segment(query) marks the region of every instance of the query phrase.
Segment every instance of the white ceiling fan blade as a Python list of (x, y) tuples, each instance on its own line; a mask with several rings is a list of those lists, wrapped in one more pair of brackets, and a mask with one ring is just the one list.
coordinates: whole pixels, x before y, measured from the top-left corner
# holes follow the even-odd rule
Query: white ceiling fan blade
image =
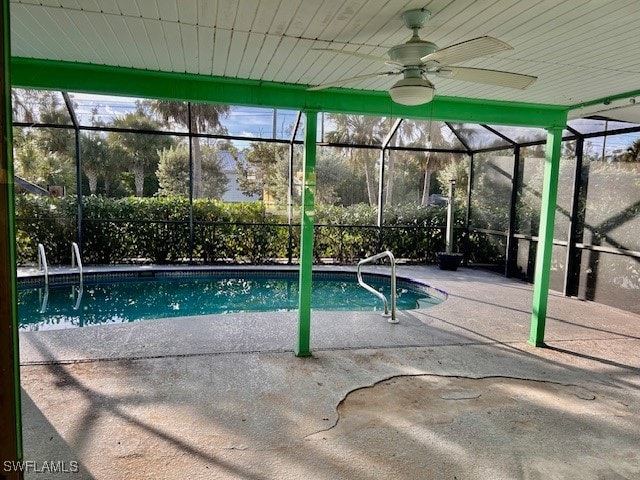
[(513, 50), (513, 47), (502, 41), (493, 37), (488, 36), (484, 36), (449, 46), (427, 55), (421, 58), (422, 63), (433, 61), (437, 62), (441, 65), (451, 65), (473, 59), (478, 57), (490, 55), (508, 50)]
[(446, 78), (500, 86), (520, 89), (524, 89), (533, 83), (538, 78), (534, 76), (502, 71), (481, 69), (462, 67), (451, 67), (444, 68), (437, 72), (437, 75)]
[(382, 72), (363, 75), (352, 77), (345, 79), (327, 83), (322, 84), (317, 86), (311, 87), (306, 90), (313, 91), (320, 90), (332, 87), (341, 86), (345, 84), (366, 79), (381, 76), (398, 75), (402, 72), (390, 71)]
[(325, 48), (313, 48), (310, 50), (319, 51), (323, 51), (353, 56), (363, 59), (385, 63), (391, 62), (388, 58), (371, 55), (357, 52), (341, 50)]

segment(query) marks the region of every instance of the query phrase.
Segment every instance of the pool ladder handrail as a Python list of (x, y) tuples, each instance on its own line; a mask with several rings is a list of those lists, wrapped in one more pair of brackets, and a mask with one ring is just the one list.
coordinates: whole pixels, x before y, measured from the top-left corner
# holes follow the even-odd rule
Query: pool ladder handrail
[(79, 274), (80, 286), (81, 290), (83, 286), (83, 266), (80, 254), (78, 244), (75, 242), (71, 242), (71, 268), (78, 268)]
[[(71, 268), (78, 268), (79, 274), (79, 284), (78, 288), (72, 286), (73, 309), (78, 310), (79, 309), (83, 293), (83, 267), (78, 245), (76, 242), (71, 242)], [(47, 309), (49, 293), (49, 278), (48, 263), (46, 257), (46, 253), (43, 244), (39, 242), (38, 247), (38, 268), (44, 272), (45, 286), (44, 296), (41, 295), (41, 291), (39, 288), (39, 293), (41, 306), (39, 312), (44, 313)]]
[(384, 305), (384, 316), (389, 316), (389, 310), (387, 298), (383, 294), (364, 282), (361, 271), (361, 266), (365, 264), (385, 258), (389, 258), (391, 267), (391, 314), (388, 323), (400, 323), (396, 318), (396, 263), (395, 258), (391, 252), (387, 250), (359, 261), (357, 267), (357, 277), (359, 285), (367, 290), (382, 300)]

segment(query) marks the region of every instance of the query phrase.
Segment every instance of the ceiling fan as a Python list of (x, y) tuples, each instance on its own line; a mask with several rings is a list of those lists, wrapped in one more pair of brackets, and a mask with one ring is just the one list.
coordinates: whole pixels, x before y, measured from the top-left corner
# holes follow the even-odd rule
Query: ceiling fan
[(402, 75), (404, 77), (390, 87), (389, 94), (394, 102), (405, 105), (421, 105), (431, 101), (435, 93), (435, 87), (427, 78), (431, 75), (452, 79), (520, 89), (524, 89), (533, 83), (537, 77), (511, 72), (454, 66), (454, 64), (512, 49), (507, 43), (489, 36), (484, 36), (459, 43), (440, 49), (433, 43), (420, 38), (418, 32), (431, 15), (427, 9), (413, 9), (403, 12), (402, 18), (406, 26), (413, 31), (413, 35), (407, 42), (390, 48), (387, 52), (388, 58), (348, 51), (332, 49), (314, 49), (353, 56), (385, 63), (395, 70), (367, 74), (327, 83), (312, 87), (307, 90), (319, 90), (375, 77)]

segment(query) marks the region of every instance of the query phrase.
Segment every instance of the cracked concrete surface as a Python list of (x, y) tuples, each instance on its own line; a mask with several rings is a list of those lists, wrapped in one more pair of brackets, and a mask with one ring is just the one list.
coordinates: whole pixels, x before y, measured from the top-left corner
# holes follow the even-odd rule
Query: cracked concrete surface
[[(428, 267), (401, 267), (398, 274), (415, 277), (449, 292), (450, 298), (435, 309), (402, 313), (400, 325), (390, 325), (378, 316), (335, 312), (313, 314), (312, 358), (295, 358), (291, 352), (296, 320), (278, 313), (249, 319), (241, 316), (198, 318), (186, 326), (182, 337), (170, 322), (110, 330), (24, 333), (22, 337), (22, 379), (26, 457), (32, 460), (79, 460), (81, 473), (50, 478), (125, 479), (135, 478), (358, 479), (517, 479), (640, 479), (640, 317), (621, 311), (556, 295), (550, 297), (546, 349), (527, 346), (531, 292), (528, 285), (483, 272), (463, 270), (450, 275)], [(161, 344), (167, 354), (145, 358), (144, 351), (157, 352)], [(26, 478), (44, 478), (34, 473)], [(136, 354), (126, 358), (127, 349)]]
[[(397, 377), (381, 381), (374, 386), (353, 391), (338, 408), (339, 420), (333, 427), (308, 436), (307, 440), (319, 443), (322, 449), (334, 451), (366, 443), (369, 450), (381, 452), (386, 458), (380, 478), (549, 478), (557, 478), (564, 468), (566, 478), (633, 478), (639, 475), (640, 453), (637, 447), (638, 410), (602, 393), (597, 394), (578, 386), (500, 377), (477, 379), (421, 375)], [(604, 463), (601, 454), (608, 451), (615, 457)], [(567, 461), (568, 451), (578, 452), (578, 458)], [(616, 477), (603, 475), (604, 471), (615, 472)], [(539, 446), (546, 444), (545, 448), (538, 452)]]

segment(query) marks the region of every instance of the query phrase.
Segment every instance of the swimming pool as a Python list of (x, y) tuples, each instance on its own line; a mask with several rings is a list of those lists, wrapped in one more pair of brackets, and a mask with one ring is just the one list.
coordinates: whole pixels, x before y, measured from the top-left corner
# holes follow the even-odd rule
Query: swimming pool
[[(92, 325), (132, 322), (151, 319), (213, 314), (296, 310), (298, 303), (298, 274), (292, 271), (225, 271), (215, 272), (199, 272), (189, 274), (182, 272), (144, 272), (144, 276), (139, 275), (86, 278), (82, 289), (69, 277), (71, 283), (55, 284), (48, 287), (22, 286), (18, 292), (19, 329), (29, 331), (80, 327)], [(312, 300), (312, 310), (383, 311), (382, 302), (357, 284), (355, 273), (344, 272), (334, 273), (314, 273)], [(430, 294), (429, 287), (398, 278), (397, 289), (397, 309), (402, 310), (425, 308), (442, 302), (442, 296)], [(365, 273), (364, 280), (389, 297), (389, 277)]]

